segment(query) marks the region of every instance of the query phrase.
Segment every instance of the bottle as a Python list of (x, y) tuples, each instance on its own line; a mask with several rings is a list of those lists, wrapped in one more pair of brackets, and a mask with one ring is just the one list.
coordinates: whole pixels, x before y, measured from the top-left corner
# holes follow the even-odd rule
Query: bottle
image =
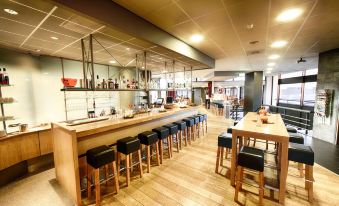
[(102, 84), (102, 89), (107, 89), (107, 84), (105, 80), (106, 79), (103, 79)]
[(100, 88), (101, 83), (99, 79), (99, 75), (97, 75), (96, 86), (96, 88)]
[(3, 84), (3, 74), (1, 70), (1, 67), (0, 69), (0, 84)]
[(9, 85), (9, 77), (7, 73), (6, 72), (6, 68), (3, 68), (3, 84), (8, 85)]
[(118, 81), (119, 80), (115, 79), (115, 89), (119, 89), (119, 86)]
[(130, 84), (128, 78), (127, 81), (127, 86), (126, 84), (127, 89), (130, 89)]
[(110, 77), (108, 80), (108, 89), (114, 89), (114, 83)]

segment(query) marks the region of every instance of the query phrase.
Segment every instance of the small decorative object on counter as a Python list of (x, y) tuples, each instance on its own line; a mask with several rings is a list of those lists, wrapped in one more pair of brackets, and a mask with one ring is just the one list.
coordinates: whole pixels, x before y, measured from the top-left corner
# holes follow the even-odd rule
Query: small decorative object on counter
[(88, 118), (95, 118), (95, 111), (88, 111)]
[(116, 110), (115, 107), (111, 107), (110, 111), (111, 113), (111, 115), (115, 115), (116, 114)]
[(259, 115), (263, 115), (266, 116), (267, 114), (267, 109), (266, 111), (265, 107), (262, 106), (260, 110), (259, 111)]
[(77, 79), (67, 78), (61, 78), (62, 84), (63, 82), (64, 87), (75, 87), (75, 86), (77, 83)]

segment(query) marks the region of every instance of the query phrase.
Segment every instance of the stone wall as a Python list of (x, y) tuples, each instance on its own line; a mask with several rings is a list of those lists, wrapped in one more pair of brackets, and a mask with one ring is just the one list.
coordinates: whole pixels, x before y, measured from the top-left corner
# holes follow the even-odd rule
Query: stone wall
[[(317, 91), (324, 89), (329, 89), (334, 90), (333, 107), (332, 115), (329, 118), (328, 124), (321, 123), (320, 118), (314, 115), (313, 128), (313, 135), (314, 137), (331, 143), (336, 144), (336, 141), (338, 133), (338, 121), (339, 115), (338, 111), (339, 109), (339, 49), (336, 49), (328, 51), (319, 54), (318, 76), (317, 79)], [(317, 106), (315, 104), (315, 109)]]

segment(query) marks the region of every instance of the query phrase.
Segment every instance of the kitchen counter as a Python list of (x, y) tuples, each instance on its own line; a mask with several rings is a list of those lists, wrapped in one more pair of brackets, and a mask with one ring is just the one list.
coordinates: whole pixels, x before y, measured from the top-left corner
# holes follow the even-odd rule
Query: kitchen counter
[(195, 107), (179, 108), (167, 109), (167, 112), (159, 113), (146, 113), (137, 115), (131, 119), (111, 119), (69, 126), (66, 122), (60, 123), (52, 123), (53, 150), (56, 175), (56, 178), (58, 182), (64, 190), (75, 202), (78, 205), (82, 205), (80, 185), (80, 179), (84, 176), (86, 169), (84, 158), (82, 158), (86, 151), (95, 147), (103, 145), (113, 145), (120, 139), (130, 136), (136, 136), (140, 133), (146, 131), (150, 131), (154, 128), (180, 120), (198, 113), (200, 106)]
[(7, 134), (6, 136), (0, 137), (0, 141), (9, 140), (7, 139), (19, 136), (33, 133), (38, 132), (49, 130), (51, 129), (51, 125), (49, 124), (45, 126), (39, 126), (30, 128), (29, 127), (27, 131), (23, 132), (12, 132)]

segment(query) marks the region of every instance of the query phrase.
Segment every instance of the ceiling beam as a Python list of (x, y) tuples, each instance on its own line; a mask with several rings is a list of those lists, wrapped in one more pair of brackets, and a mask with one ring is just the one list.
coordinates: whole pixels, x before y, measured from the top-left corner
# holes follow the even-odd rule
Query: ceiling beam
[(156, 26), (119, 5), (111, 0), (102, 0), (98, 1), (88, 0), (51, 0), (61, 6), (65, 6), (77, 12), (99, 21), (110, 26), (114, 29), (147, 41), (166, 48), (200, 62), (211, 68), (215, 68), (215, 60), (209, 56), (194, 48), (161, 29)]

